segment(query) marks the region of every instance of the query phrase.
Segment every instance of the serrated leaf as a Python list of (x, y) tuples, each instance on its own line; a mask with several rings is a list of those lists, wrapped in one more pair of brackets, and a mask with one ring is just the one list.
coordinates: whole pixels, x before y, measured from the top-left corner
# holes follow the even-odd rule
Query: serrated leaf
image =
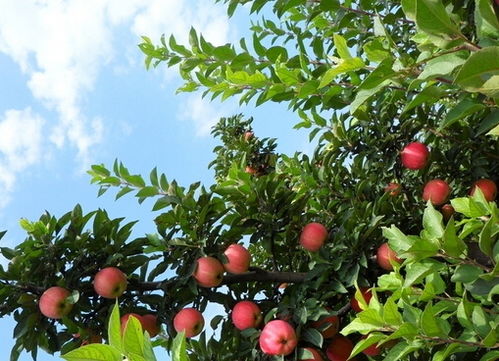
[(115, 348), (109, 345), (99, 344), (90, 344), (75, 349), (61, 356), (64, 359), (68, 361), (122, 361), (123, 357), (121, 353)]

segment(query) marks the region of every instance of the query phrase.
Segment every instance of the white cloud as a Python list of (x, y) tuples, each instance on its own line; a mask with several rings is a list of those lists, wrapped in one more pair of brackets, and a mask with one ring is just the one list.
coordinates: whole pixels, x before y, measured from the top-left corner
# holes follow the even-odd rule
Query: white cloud
[[(55, 120), (47, 116), (44, 129), (47, 151), (73, 149), (78, 154), (79, 164), (85, 168), (92, 159), (94, 146), (103, 140), (105, 121), (84, 111), (88, 96), (95, 86), (104, 67), (110, 65), (122, 72), (124, 66), (143, 66), (142, 55), (136, 47), (140, 35), (147, 35), (156, 40), (162, 34), (173, 34), (181, 41), (186, 41), (188, 32), (191, 26), (204, 33), (207, 39), (217, 44), (227, 43), (230, 35), (228, 21), (224, 7), (205, 0), (28, 0), (20, 1), (0, 0), (0, 53), (4, 53), (13, 59), (27, 78), (27, 85), (36, 101), (55, 114)], [(27, 167), (22, 164), (33, 164), (31, 148), (22, 148), (29, 143), (38, 144), (38, 139), (31, 139), (39, 129), (41, 120), (28, 109), (20, 112), (8, 111), (2, 124), (11, 132), (9, 137), (20, 139), (19, 145), (3, 140), (5, 149), (0, 149), (2, 160), (0, 164), (0, 186), (4, 189), (12, 189), (17, 174)], [(206, 124), (200, 120), (201, 111), (215, 114), (200, 99), (189, 99), (193, 113), (188, 117), (195, 122), (198, 134), (206, 134)], [(124, 44), (119, 41), (123, 36), (136, 38), (136, 43)], [(15, 121), (22, 121), (32, 127), (33, 133), (27, 132), (25, 127)], [(130, 49), (134, 49), (137, 62), (130, 61)], [(19, 164), (13, 159), (23, 159)]]
[(33, 112), (28, 108), (23, 110), (7, 110), (0, 118), (0, 209), (8, 202), (10, 193), (15, 185), (16, 177), (19, 173), (40, 162), (43, 158), (43, 127), (45, 122), (43, 118)]

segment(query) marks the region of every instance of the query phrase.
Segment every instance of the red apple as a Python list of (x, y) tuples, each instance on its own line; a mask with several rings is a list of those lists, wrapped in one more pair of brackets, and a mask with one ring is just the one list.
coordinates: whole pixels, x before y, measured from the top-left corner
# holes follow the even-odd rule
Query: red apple
[(455, 210), (452, 205), (448, 204), (446, 204), (441, 207), (441, 212), (443, 216), (443, 220), (446, 222), (450, 219), (455, 212)]
[(326, 228), (322, 224), (313, 222), (306, 225), (303, 229), (300, 236), (300, 243), (306, 250), (314, 252), (319, 250), (322, 246), (326, 240), (328, 236), (328, 232)]
[(95, 275), (93, 283), (94, 289), (96, 293), (103, 297), (112, 299), (121, 296), (127, 288), (127, 277), (122, 271), (115, 267), (108, 267), (101, 270)]
[[(369, 356), (376, 356), (380, 354), (381, 352), (381, 350), (378, 346), (377, 348), (377, 343), (374, 344), (368, 347), (362, 351), (363, 353)], [(360, 338), (363, 339), (367, 338), (367, 335), (364, 335)]]
[(426, 183), (423, 192), (423, 199), (426, 201), (430, 200), (432, 204), (437, 206), (445, 203), (449, 197), (451, 190), (448, 184), (444, 181), (440, 179), (435, 179)]
[(148, 333), (151, 338), (154, 337), (159, 334), (160, 329), (158, 325), (158, 323), (157, 316), (152, 314), (146, 314), (141, 317), (142, 318), (141, 322), (143, 330), (148, 332)]
[(324, 338), (331, 338), (335, 336), (338, 332), (339, 328), (339, 321), (340, 323), (339, 317), (335, 315), (330, 315), (332, 316), (326, 316), (321, 318), (317, 321), (311, 323), (311, 326), (318, 329), (322, 330), (321, 333)]
[(224, 268), (221, 262), (215, 258), (210, 256), (206, 256), (198, 259), (196, 268), (193, 274), (193, 276), (201, 287), (214, 287), (219, 286), (223, 279)]
[(390, 262), (395, 262), (400, 264), (403, 261), (399, 258), (398, 258), (396, 253), (389, 247), (388, 243), (384, 243), (378, 248), (377, 253), (377, 257), (376, 259), (379, 266), (385, 270), (389, 271), (393, 270), (393, 266)]
[(64, 317), (72, 310), (73, 304), (69, 303), (67, 300), (71, 293), (67, 289), (56, 286), (52, 287), (44, 291), (39, 300), (39, 308), (42, 314), (48, 318), (59, 319)]
[(197, 310), (193, 308), (184, 308), (178, 312), (175, 316), (173, 320), (174, 327), (177, 332), (185, 331), (185, 337), (193, 337), (199, 334), (202, 330), (204, 326), (204, 319), (201, 313)]
[(310, 347), (305, 348), (305, 350), (307, 350), (312, 353), (313, 357), (312, 355), (313, 358), (301, 359), (301, 361), (324, 361), (322, 357), (318, 351), (318, 350), (315, 349)]
[(234, 274), (238, 274), (247, 272), (250, 264), (251, 256), (249, 252), (246, 248), (241, 245), (237, 244), (232, 244), (225, 250), (224, 254), (227, 258), (227, 262), (223, 265), (226, 271)]
[(255, 134), (251, 131), (246, 131), (244, 134), (244, 139), (247, 143), (254, 135)]
[(392, 196), (396, 196), (400, 194), (401, 190), (401, 185), (397, 183), (390, 182), (385, 188), (385, 192), (389, 192), (389, 195)]
[(259, 341), (260, 348), (265, 354), (272, 355), (287, 355), (293, 352), (297, 344), (297, 337), (294, 329), (288, 322), (281, 320), (274, 320), (267, 323), (260, 334)]
[[(366, 303), (369, 304), (370, 300), (372, 297), (372, 293), (370, 289), (365, 287), (359, 287), (359, 289)], [(361, 312), (363, 310), (362, 309), (359, 303), (355, 297), (353, 296), (350, 301), (351, 306), (353, 310), (357, 312)]]
[(495, 200), (497, 195), (497, 187), (494, 181), (493, 181), (489, 179), (480, 179), (474, 183), (470, 191), (470, 195), (474, 194), (477, 187), (481, 190), (486, 200), (490, 202)]
[(260, 309), (254, 302), (250, 301), (239, 301), (234, 307), (232, 311), (232, 321), (237, 329), (244, 330), (250, 328), (256, 328), (261, 323), (262, 319), (262, 314)]
[(417, 170), (421, 169), (425, 167), (428, 161), (429, 157), (429, 151), (427, 147), (423, 144), (419, 142), (413, 142), (404, 147), (404, 148), (401, 152), (401, 161), (404, 167), (413, 170)]
[(353, 344), (348, 338), (341, 335), (334, 337), (331, 342), (328, 346), (326, 350), (326, 355), (330, 361), (346, 361), (349, 357), (353, 349)]

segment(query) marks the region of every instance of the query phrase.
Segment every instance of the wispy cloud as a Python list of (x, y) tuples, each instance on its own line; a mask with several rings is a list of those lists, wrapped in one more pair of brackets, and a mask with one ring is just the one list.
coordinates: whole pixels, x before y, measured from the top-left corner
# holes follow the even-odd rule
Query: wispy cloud
[[(17, 63), (21, 72), (27, 76), (27, 84), (36, 102), (58, 116), (53, 119), (47, 115), (44, 126), (44, 137), (49, 140), (43, 143), (39, 142), (39, 129), (42, 119), (31, 111), (26, 103), (26, 110), (5, 112), (2, 122), (9, 132), (9, 138), (18, 139), (24, 146), (29, 143), (55, 150), (75, 150), (81, 167), (93, 160), (93, 147), (103, 141), (105, 124), (101, 119), (85, 112), (85, 102), (98, 81), (104, 66), (111, 65), (119, 69), (124, 64), (143, 67), (142, 61), (132, 64), (126, 59), (131, 47), (136, 49), (136, 44), (124, 45), (117, 40), (125, 32), (139, 41), (138, 35), (147, 35), (157, 40), (161, 34), (173, 34), (184, 42), (191, 25), (205, 34), (206, 38), (217, 44), (225, 43), (229, 37), (229, 25), (224, 8), (204, 0), (37, 0), (13, 1), (9, 0), (0, 0), (0, 53), (4, 53)], [(2, 131), (3, 144), (0, 148), (0, 182), (3, 192), (10, 192), (15, 182), (15, 176), (25, 169), (27, 164), (33, 164), (30, 157), (24, 157), (30, 150), (6, 138)], [(197, 127), (197, 134), (206, 133), (204, 122), (198, 122), (199, 110), (203, 103), (198, 100), (188, 100), (195, 106), (190, 117)], [(26, 131), (26, 124), (31, 125), (32, 133)], [(13, 159), (23, 159), (19, 164)], [(137, 50), (137, 58), (143, 57)]]

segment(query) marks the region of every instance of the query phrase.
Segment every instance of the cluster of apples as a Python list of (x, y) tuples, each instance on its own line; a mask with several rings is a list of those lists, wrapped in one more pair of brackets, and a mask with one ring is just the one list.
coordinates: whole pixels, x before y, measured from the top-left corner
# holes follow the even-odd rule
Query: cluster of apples
[[(126, 290), (127, 286), (127, 276), (119, 269), (115, 267), (105, 267), (95, 274), (93, 282), (93, 287), (95, 291), (99, 296), (110, 299), (114, 299), (121, 296)], [(59, 319), (63, 318), (72, 310), (73, 304), (69, 299), (71, 292), (65, 288), (58, 286), (53, 286), (44, 291), (39, 300), (39, 308), (41, 313), (48, 318)], [(125, 327), (126, 323), (130, 316), (135, 316), (140, 322), (143, 329), (149, 333), (152, 338), (159, 333), (159, 329), (156, 315), (150, 314), (140, 315), (133, 313), (122, 315), (122, 331)], [(101, 342), (101, 338), (94, 335), (90, 334), (89, 339), (84, 341), (84, 343), (92, 343)], [(75, 338), (79, 337), (78, 333)]]

